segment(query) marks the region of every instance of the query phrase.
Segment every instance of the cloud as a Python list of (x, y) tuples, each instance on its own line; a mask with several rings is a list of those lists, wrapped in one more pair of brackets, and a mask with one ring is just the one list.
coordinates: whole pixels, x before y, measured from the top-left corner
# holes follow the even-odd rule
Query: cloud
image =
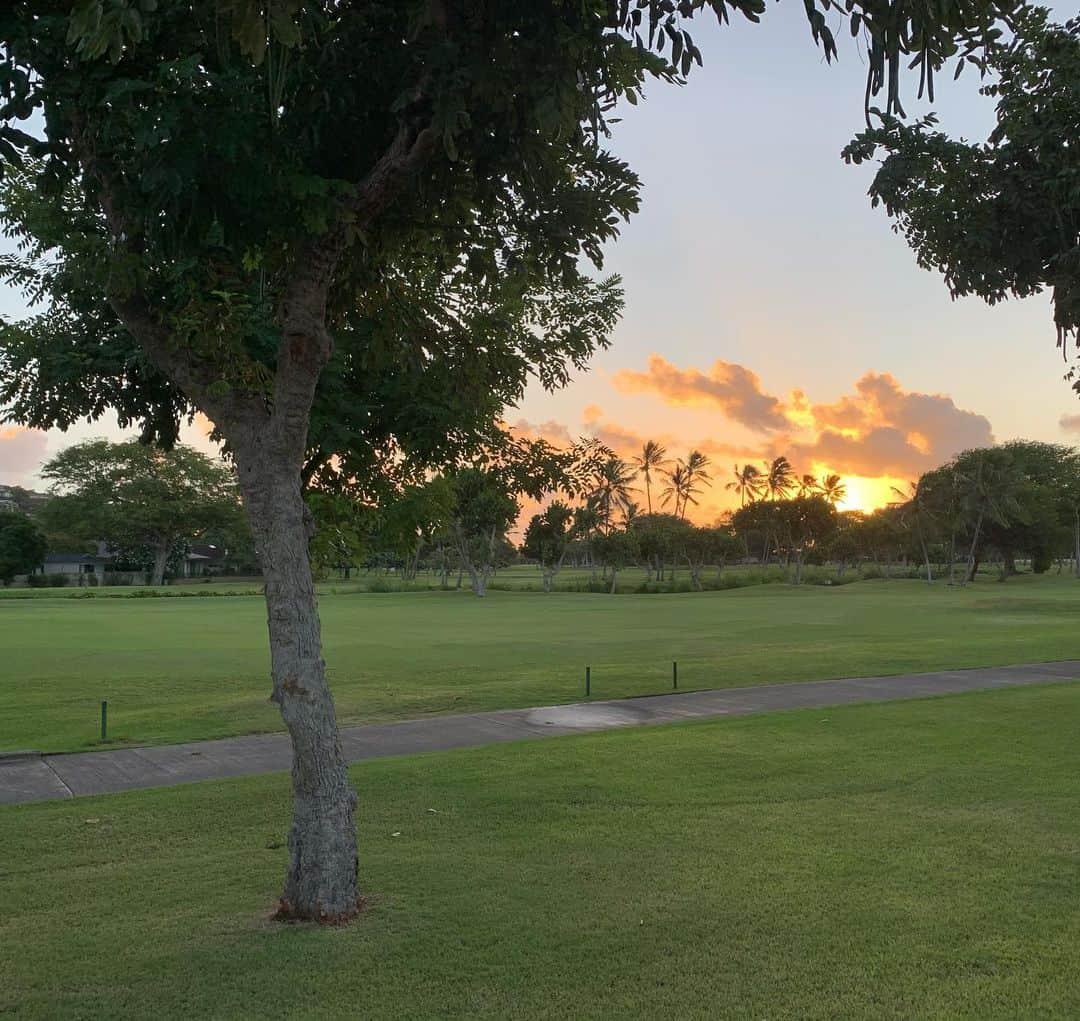
[(511, 425), (512, 429), (524, 439), (533, 440), (544, 440), (553, 445), (559, 447), (572, 446), (574, 439), (565, 425), (551, 420), (537, 424), (532, 423), (523, 418)]
[(845, 395), (832, 404), (811, 404), (808, 415), (800, 419), (805, 430), (817, 432), (811, 440), (796, 439), (785, 452), (795, 462), (812, 462), (827, 465), (832, 471), (870, 476), (912, 477), (940, 464), (964, 449), (991, 445), (995, 442), (991, 424), (985, 416), (958, 407), (949, 395), (906, 391), (892, 375), (868, 372), (855, 383), (855, 394)]
[(755, 431), (768, 432), (785, 428), (788, 424), (781, 400), (762, 391), (759, 377), (744, 366), (717, 359), (707, 375), (694, 368), (680, 369), (656, 354), (649, 356), (647, 372), (620, 371), (612, 378), (616, 388), (625, 393), (655, 392), (669, 404), (709, 406), (716, 407), (727, 417)]
[(28, 475), (32, 475), (45, 459), (47, 448), (47, 435), (43, 432), (18, 426), (0, 426), (0, 478), (9, 485), (22, 484)]
[[(603, 421), (603, 410), (596, 405), (589, 405), (583, 410), (582, 419), (584, 430), (587, 434), (594, 437), (601, 443), (610, 448), (621, 457), (626, 458), (639, 452), (648, 438), (632, 430), (617, 424)], [(655, 437), (658, 442), (664, 442), (664, 438)]]
[(1064, 432), (1071, 433), (1080, 434), (1080, 414), (1062, 414), (1059, 420), (1059, 426)]

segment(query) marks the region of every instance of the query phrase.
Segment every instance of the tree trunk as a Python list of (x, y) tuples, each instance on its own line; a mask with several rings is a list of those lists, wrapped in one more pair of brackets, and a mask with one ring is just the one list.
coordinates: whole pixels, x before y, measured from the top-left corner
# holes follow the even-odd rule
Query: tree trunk
[(312, 531), (310, 515), (301, 496), (299, 472), (274, 474), (271, 452), (238, 449), (236, 453), (242, 496), (251, 524), (265, 583), (274, 700), (292, 739), (293, 818), (288, 838), (289, 862), (277, 916), (336, 923), (354, 916), (360, 908), (357, 875), (357, 841), (354, 817), (357, 796), (350, 784), (338, 732), (334, 705), (321, 654), (321, 629), (306, 543)]
[(616, 588), (618, 571), (613, 566), (612, 572), (611, 585), (609, 590), (609, 594), (616, 594)]
[(927, 546), (923, 532), (921, 522), (918, 511), (916, 511), (916, 524), (920, 546), (926, 571), (927, 581), (928, 585), (932, 584), (933, 580), (933, 576)]
[(171, 545), (170, 541), (162, 541), (154, 550), (154, 555), (150, 581), (151, 586), (161, 586), (164, 582), (164, 577)]
[(980, 536), (983, 514), (981, 511), (977, 519), (971, 545), (969, 549), (968, 560), (965, 575), (965, 584), (973, 581), (977, 570), (978, 564), (976, 557), (976, 552), (978, 541)]
[(1080, 578), (1080, 507), (1077, 507), (1074, 512), (1074, 576)]
[(801, 585), (802, 575), (802, 566), (803, 560), (802, 549), (797, 549), (795, 556), (795, 586)]

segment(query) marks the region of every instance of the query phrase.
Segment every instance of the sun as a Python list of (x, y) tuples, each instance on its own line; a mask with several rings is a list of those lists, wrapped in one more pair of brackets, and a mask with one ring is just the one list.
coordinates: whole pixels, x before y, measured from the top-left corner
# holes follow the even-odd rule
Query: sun
[(839, 511), (850, 511), (855, 510), (868, 513), (894, 502), (898, 499), (892, 487), (904, 488), (905, 484), (903, 480), (887, 476), (877, 477), (870, 477), (854, 475), (843, 475), (843, 483), (846, 490), (844, 498), (838, 502), (837, 507)]

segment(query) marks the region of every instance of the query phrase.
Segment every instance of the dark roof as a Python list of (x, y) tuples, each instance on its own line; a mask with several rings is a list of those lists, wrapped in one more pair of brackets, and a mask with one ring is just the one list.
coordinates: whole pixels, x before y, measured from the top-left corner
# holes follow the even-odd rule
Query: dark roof
[(75, 563), (84, 564), (93, 564), (113, 558), (111, 554), (104, 556), (94, 556), (86, 553), (70, 552), (47, 554), (44, 559), (45, 564)]

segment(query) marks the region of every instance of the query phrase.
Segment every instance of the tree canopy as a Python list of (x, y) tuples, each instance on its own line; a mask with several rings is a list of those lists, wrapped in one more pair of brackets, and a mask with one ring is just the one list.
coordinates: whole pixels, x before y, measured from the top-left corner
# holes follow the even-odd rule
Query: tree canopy
[(990, 303), (1052, 290), (1058, 342), (1061, 346), (1080, 329), (1080, 158), (1075, 141), (1080, 135), (1080, 18), (1061, 25), (1052, 23), (1045, 8), (1031, 8), (1017, 15), (1015, 38), (991, 50), (988, 63), (995, 79), (980, 90), (996, 100), (996, 126), (983, 144), (953, 139), (936, 129), (933, 114), (908, 125), (886, 111), (878, 112), (878, 125), (860, 134), (845, 150), (845, 157), (856, 164), (868, 161), (880, 150), (886, 154), (869, 190), (874, 205), (882, 204), (914, 251), (921, 267), (942, 272), (952, 296), (978, 295)]
[(129, 561), (145, 561), (150, 584), (161, 585), (168, 560), (178, 542), (196, 539), (209, 530), (226, 528), (241, 514), (234, 478), (229, 469), (190, 447), (179, 445), (167, 451), (135, 441), (114, 443), (104, 440), (88, 440), (64, 449), (41, 468), (41, 477), (50, 482), (54, 497), (42, 508), (41, 517), (48, 529), (90, 542), (103, 541)]
[(47, 551), (47, 542), (39, 526), (29, 517), (19, 512), (0, 512), (0, 583), (8, 584), (19, 574), (28, 573), (40, 567)]

